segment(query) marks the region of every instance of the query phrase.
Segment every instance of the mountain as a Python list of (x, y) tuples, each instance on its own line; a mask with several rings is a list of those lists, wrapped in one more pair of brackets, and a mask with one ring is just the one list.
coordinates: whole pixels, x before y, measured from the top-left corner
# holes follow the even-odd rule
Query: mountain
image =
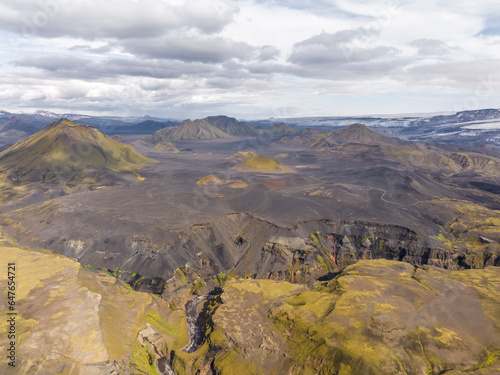
[(18, 142), (0, 154), (0, 173), (8, 173), (13, 180), (27, 182), (51, 182), (62, 181), (74, 183), (98, 181), (110, 172), (112, 173), (131, 172), (140, 167), (153, 162), (153, 160), (146, 157), (139, 153), (131, 147), (118, 142), (91, 126), (77, 124), (65, 118), (49, 124), (44, 128), (26, 139)]
[(380, 144), (405, 144), (409, 143), (399, 139), (382, 135), (375, 132), (363, 124), (358, 123), (343, 128), (335, 132), (331, 130), (321, 131), (309, 128), (282, 137), (279, 141), (281, 143), (288, 143), (296, 145), (303, 145), (309, 148), (320, 150), (328, 150), (336, 147), (340, 145), (351, 144), (382, 145)]
[(151, 120), (147, 120), (136, 124), (128, 125), (119, 125), (109, 126), (105, 129), (102, 129), (108, 134), (151, 134), (159, 130), (167, 127), (171, 127), (179, 125), (179, 122), (171, 121), (162, 122), (162, 121)]
[(480, 109), (482, 110), (477, 110), (461, 111), (451, 115), (444, 115), (434, 116), (417, 121), (416, 125), (421, 124), (436, 125), (477, 121), (491, 120), (500, 119), (500, 110), (496, 109)]
[(286, 136), (295, 135), (299, 133), (299, 131), (290, 127), (290, 126), (282, 122), (281, 123), (277, 123), (268, 128), (265, 132), (274, 136), (278, 136), (281, 137)]
[(182, 122), (180, 125), (172, 127), (167, 127), (157, 131), (150, 137), (146, 140), (154, 144), (163, 141), (169, 142), (178, 141), (186, 141), (209, 140), (228, 138), (229, 135), (211, 124), (204, 119), (199, 119), (192, 121), (188, 119)]
[(368, 128), (367, 126), (363, 124), (357, 123), (341, 129), (332, 135), (330, 139), (336, 143), (359, 143), (370, 144), (393, 143), (399, 143), (400, 141), (394, 138), (389, 137), (381, 135)]
[(7, 122), (0, 126), (0, 132), (5, 132), (10, 130), (14, 130), (21, 131), (25, 133), (30, 135), (36, 133), (39, 129), (34, 126), (18, 117), (14, 116), (14, 117), (10, 118)]
[(229, 117), (220, 115), (222, 116), (210, 116), (204, 119), (209, 123), (214, 126), (226, 133), (230, 135), (237, 136), (256, 136), (260, 134), (259, 130), (245, 122), (241, 122), (234, 118)]

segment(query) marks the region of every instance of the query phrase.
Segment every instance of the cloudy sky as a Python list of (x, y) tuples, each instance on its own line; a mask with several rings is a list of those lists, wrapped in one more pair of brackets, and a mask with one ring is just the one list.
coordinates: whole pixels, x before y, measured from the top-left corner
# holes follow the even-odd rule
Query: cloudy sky
[(26, 112), (40, 109), (62, 112), (123, 115), (153, 115), (180, 119), (222, 114), (248, 119), (275, 117), (408, 113), (446, 111), (500, 107), (500, 2), (496, 0), (433, 0), (356, 0), (105, 0), (1, 0), (0, 8), (0, 109)]

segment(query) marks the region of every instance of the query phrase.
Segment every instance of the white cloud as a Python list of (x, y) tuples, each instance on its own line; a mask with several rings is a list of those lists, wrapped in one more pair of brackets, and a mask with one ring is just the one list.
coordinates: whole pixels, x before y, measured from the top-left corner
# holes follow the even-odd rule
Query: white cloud
[[(402, 0), (375, 1), (321, 0), (314, 1), (282, 0), (108, 0), (5, 0), (0, 3), (0, 107), (64, 108), (70, 111), (145, 112), (170, 116), (170, 110), (181, 117), (195, 117), (187, 111), (195, 113), (222, 111), (235, 115), (237, 110), (249, 118), (280, 114), (332, 114), (349, 109), (358, 113), (374, 112), (376, 106), (382, 106), (379, 112), (388, 112), (440, 110), (436, 104), (448, 105), (461, 96), (473, 95), (482, 79), (489, 77), (491, 90), (481, 103), (487, 105), (500, 98), (497, 72), (500, 61), (498, 21), (500, 17), (500, 2), (489, 0), (473, 3), (464, 0), (431, 2)], [(417, 108), (407, 108), (413, 101)]]

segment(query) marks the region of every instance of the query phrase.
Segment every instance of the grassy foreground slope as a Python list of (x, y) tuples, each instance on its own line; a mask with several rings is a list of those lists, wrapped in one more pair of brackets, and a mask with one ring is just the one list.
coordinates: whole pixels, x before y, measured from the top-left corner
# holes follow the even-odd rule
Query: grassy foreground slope
[[(489, 267), (480, 270), (450, 271), (430, 266), (416, 267), (403, 262), (380, 260), (361, 261), (346, 268), (332, 280), (315, 283), (313, 287), (281, 281), (254, 279), (238, 279), (219, 276), (223, 293), (198, 305), (201, 316), (197, 321), (202, 328), (203, 342), (193, 353), (187, 353), (182, 350), (189, 342), (184, 303), (202, 290), (186, 284), (164, 300), (152, 295), (134, 291), (112, 276), (83, 269), (75, 260), (45, 252), (35, 252), (6, 244), (0, 247), (0, 267), (6, 270), (8, 262), (16, 262), (16, 296), (16, 369), (9, 368), (5, 360), (0, 363), (0, 374), (76, 374), (95, 375), (109, 373), (160, 374), (165, 363), (170, 363), (176, 374), (325, 374), (354, 375), (402, 374), (413, 375), (427, 374), (480, 375), (500, 373), (500, 267)], [(0, 356), (6, 359), (8, 347), (3, 343), (9, 328), (5, 318), (0, 323)], [(0, 308), (5, 315), (8, 310), (7, 299), (2, 298)], [(0, 277), (0, 283), (7, 285), (7, 276), (5, 271)]]
[[(16, 368), (8, 367), (6, 339), (9, 326), (6, 319), (0, 321), (0, 354), (3, 359), (0, 363), (0, 374), (66, 374), (99, 375), (111, 373), (157, 374), (158, 359), (167, 355), (164, 336), (164, 332), (175, 333), (177, 344), (187, 345), (187, 331), (183, 313), (170, 311), (163, 300), (149, 294), (134, 291), (112, 276), (83, 269), (76, 260), (46, 252), (38, 252), (12, 247), (0, 246), (0, 266), (6, 271), (8, 262), (14, 262), (16, 266), (16, 336)], [(5, 298), (1, 299), (0, 306), (3, 316), (9, 310)], [(0, 274), (0, 283), (7, 286), (7, 272)], [(163, 318), (167, 309), (173, 325), (168, 325)]]
[(335, 279), (318, 284), (311, 291), (307, 286), (267, 280), (230, 280), (225, 285), (220, 304), (211, 318), (212, 324), (205, 342), (197, 352), (206, 358), (200, 364), (210, 361), (217, 374), (359, 374), (408, 374), (500, 374), (500, 268), (490, 267), (483, 270), (449, 271), (432, 267), (417, 268), (403, 262), (374, 260), (360, 262), (348, 267)]

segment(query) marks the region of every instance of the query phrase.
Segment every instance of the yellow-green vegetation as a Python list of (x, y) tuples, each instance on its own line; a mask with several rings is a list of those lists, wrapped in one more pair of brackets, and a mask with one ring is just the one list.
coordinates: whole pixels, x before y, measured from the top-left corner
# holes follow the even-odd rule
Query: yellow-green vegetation
[[(172, 310), (164, 300), (124, 288), (114, 277), (84, 269), (74, 260), (44, 252), (36, 252), (10, 247), (0, 247), (0, 266), (6, 270), (7, 262), (15, 262), (19, 270), (17, 291), (19, 332), (18, 352), (20, 357), (31, 359), (20, 364), (19, 373), (36, 373), (35, 368), (50, 369), (50, 373), (63, 373), (68, 366), (82, 375), (88, 366), (104, 373), (104, 363), (118, 363), (122, 369), (148, 374), (159, 373), (154, 363), (160, 356), (168, 356), (174, 351), (173, 368), (178, 375), (203, 373), (211, 368), (221, 375), (244, 374), (322, 374), (413, 375), (443, 373), (460, 374), (493, 374), (500, 371), (500, 267), (454, 271), (428, 266), (421, 268), (402, 262), (379, 260), (362, 261), (347, 267), (332, 280), (316, 283), (314, 287), (282, 281), (235, 278), (220, 273), (218, 278), (225, 280), (222, 294), (200, 304), (197, 311), (203, 311), (204, 341), (194, 353), (186, 353), (181, 350), (189, 343), (185, 312), (181, 309)], [(7, 324), (4, 319), (0, 324), (0, 335), (5, 337)], [(318, 247), (326, 246), (323, 239), (314, 234)], [(185, 272), (178, 268), (176, 275), (188, 282)], [(6, 283), (6, 273), (0, 276), (0, 282)], [(5, 347), (0, 347), (0, 355), (5, 356)]]
[(197, 280), (191, 284), (190, 289), (190, 294), (198, 294), (206, 285), (206, 284), (203, 280), (199, 279), (201, 280)]
[(182, 268), (176, 268), (178, 269), (174, 270), (174, 275), (182, 282), (186, 284), (190, 283), (189, 282), (189, 281), (186, 274)]
[(154, 357), (146, 347), (137, 343), (134, 349), (132, 359), (133, 366), (138, 370), (145, 374), (156, 375), (160, 375), (157, 370), (154, 364)]
[(464, 259), (464, 263), (458, 266), (468, 268), (482, 268), (488, 265), (493, 265), (495, 261), (500, 255), (499, 242), (500, 244), (500, 211), (496, 210), (492, 210), (480, 205), (468, 202), (442, 201), (434, 201), (433, 209), (451, 210), (454, 217), (445, 228), (446, 233), (441, 233), (435, 238), (447, 246), (456, 249), (465, 250)]
[(325, 274), (328, 274), (337, 270), (336, 266), (332, 259), (331, 254), (328, 250), (326, 244), (326, 240), (324, 240), (319, 232), (315, 234), (310, 234), (309, 237), (313, 242), (316, 246), (319, 251), (316, 255), (316, 259), (321, 266)]
[(239, 152), (230, 157), (241, 162), (232, 168), (242, 171), (259, 171), (275, 173), (290, 173), (294, 171), (292, 169), (285, 166), (277, 160), (263, 155), (254, 154), (253, 152)]
[(230, 182), (228, 185), (229, 188), (238, 189), (245, 189), (249, 187), (248, 183), (241, 180), (232, 180), (234, 181), (230, 181)]
[[(230, 279), (225, 283), (221, 301), (217, 298), (209, 303), (207, 314), (211, 317), (208, 325), (206, 342), (195, 352), (202, 356), (209, 356), (196, 360), (200, 369), (211, 360), (218, 373), (225, 375), (240, 374), (281, 374), (287, 372), (281, 365), (282, 359), (277, 352), (278, 360), (265, 351), (257, 350), (260, 340), (270, 337), (278, 333), (270, 320), (266, 319), (268, 306), (272, 301), (282, 300), (307, 290), (306, 286), (282, 282), (277, 282), (269, 280), (258, 280)], [(273, 345), (271, 338), (268, 344)], [(195, 373), (194, 367), (191, 373)]]
[(155, 150), (163, 151), (168, 152), (178, 153), (180, 152), (175, 146), (175, 145), (169, 142), (158, 142), (154, 147)]
[(256, 169), (263, 170), (271, 170), (271, 171), (280, 169), (283, 167), (281, 163), (276, 160), (266, 156), (260, 155), (253, 155), (242, 163), (245, 166)]
[[(414, 267), (408, 264), (382, 260), (362, 261), (346, 268), (338, 278), (319, 286), (316, 290), (304, 292), (288, 299), (281, 307), (273, 311), (272, 317), (279, 330), (288, 337), (289, 354), (301, 364), (294, 366), (292, 373), (298, 374), (331, 373), (356, 374), (411, 374), (430, 373), (456, 369), (458, 375), (477, 368), (499, 369), (500, 365), (498, 358), (490, 349), (492, 345), (499, 348), (498, 330), (500, 319), (500, 294), (499, 290), (500, 268), (452, 272), (429, 267), (427, 271), (419, 271), (418, 281), (413, 278)], [(454, 310), (462, 311), (468, 299), (470, 314), (494, 331), (478, 338), (475, 325), (468, 322), (467, 316), (451, 323), (446, 317)], [(470, 295), (463, 288), (467, 286), (483, 292), (480, 298)], [(470, 272), (480, 279), (472, 280)], [(492, 321), (483, 316), (483, 310)], [(472, 312), (471, 305), (479, 310)], [(492, 320), (498, 325), (493, 329)]]
[(15, 144), (0, 154), (0, 171), (6, 171), (11, 175), (21, 181), (39, 181), (43, 182), (62, 181), (69, 183), (95, 183), (100, 169), (120, 173), (131, 173), (136, 169), (154, 162), (127, 145), (118, 142), (93, 127), (75, 123), (65, 119), (49, 124), (45, 128), (26, 139)]
[(196, 184), (201, 185), (220, 185), (224, 183), (224, 181), (213, 175), (207, 175), (196, 182)]
[[(146, 326), (145, 313), (156, 304), (149, 294), (135, 292), (126, 288), (115, 278), (102, 273), (91, 272), (84, 269), (74, 260), (45, 251), (41, 252), (12, 247), (0, 247), (0, 265), (7, 270), (7, 263), (16, 263), (16, 304), (19, 339), (17, 343), (18, 358), (30, 358), (19, 363), (18, 373), (39, 373), (36, 369), (42, 368), (53, 373), (60, 373), (69, 366), (78, 373), (85, 373), (86, 366), (91, 366), (104, 373), (103, 363), (116, 361), (122, 367), (128, 367), (132, 360), (138, 332)], [(6, 338), (7, 323), (3, 321), (0, 324), (0, 333)], [(6, 373), (6, 361), (0, 364), (0, 373)], [(0, 276), (1, 283), (6, 283), (7, 272)], [(5, 346), (0, 348), (1, 355), (5, 356)]]
[(289, 155), (285, 153), (282, 153), (274, 155), (275, 158), (287, 158), (288, 156)]
[[(433, 267), (417, 268), (406, 263), (383, 260), (360, 261), (346, 268), (333, 280), (316, 284), (314, 289), (282, 281), (230, 279), (224, 284), (222, 298), (205, 302), (204, 308), (208, 321), (205, 329), (206, 339), (194, 353), (189, 354), (178, 351), (184, 343), (170, 343), (168, 348), (175, 351), (174, 369), (181, 374), (195, 374), (211, 367), (221, 374), (327, 374), (336, 373), (345, 375), (364, 374), (406, 374), (411, 375), (449, 372), (456, 375), (470, 373), (490, 374), (500, 370), (499, 350), (500, 346), (500, 268), (490, 267), (483, 270), (451, 271)], [(160, 327), (172, 324), (151, 314), (149, 321)], [(176, 334), (171, 329), (164, 334)]]

